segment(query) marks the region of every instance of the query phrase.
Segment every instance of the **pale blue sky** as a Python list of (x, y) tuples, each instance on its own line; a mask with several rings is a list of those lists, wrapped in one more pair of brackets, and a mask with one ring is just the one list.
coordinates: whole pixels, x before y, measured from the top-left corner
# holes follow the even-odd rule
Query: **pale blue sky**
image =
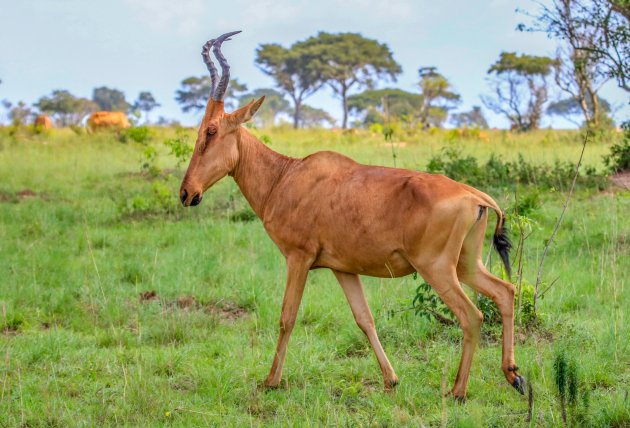
[[(208, 73), (200, 57), (201, 47), (206, 40), (228, 31), (239, 30), (244, 32), (225, 44), (223, 50), (232, 67), (232, 75), (252, 88), (273, 86), (273, 81), (254, 66), (255, 49), (259, 43), (276, 42), (287, 45), (323, 30), (331, 32), (353, 31), (388, 44), (404, 71), (395, 85), (405, 90), (416, 91), (417, 71), (420, 66), (434, 65), (448, 78), (462, 95), (463, 102), (459, 110), (467, 110), (473, 105), (481, 105), (479, 95), (488, 91), (485, 72), (503, 50), (553, 56), (557, 44), (542, 34), (515, 32), (516, 25), (528, 18), (515, 12), (516, 7), (534, 10), (536, 5), (528, 0), (449, 1), (407, 0), (347, 0), (343, 1), (267, 0), (250, 1), (242, 0), (211, 1), (195, 0), (116, 0), (106, 1), (70, 0), (0, 0), (0, 98), (31, 103), (54, 89), (67, 89), (77, 96), (91, 97), (93, 87), (105, 85), (123, 90), (131, 102), (143, 90), (150, 90), (163, 106), (151, 114), (154, 119), (162, 115), (194, 126), (200, 117), (182, 113), (172, 97), (184, 77)], [(617, 120), (630, 117), (627, 95), (610, 81), (600, 93), (620, 109), (616, 115)], [(326, 109), (340, 119), (340, 103), (327, 89), (306, 100), (309, 104)], [(559, 127), (571, 126), (568, 122), (546, 118), (544, 124)], [(505, 127), (506, 121), (487, 112), (493, 126)]]

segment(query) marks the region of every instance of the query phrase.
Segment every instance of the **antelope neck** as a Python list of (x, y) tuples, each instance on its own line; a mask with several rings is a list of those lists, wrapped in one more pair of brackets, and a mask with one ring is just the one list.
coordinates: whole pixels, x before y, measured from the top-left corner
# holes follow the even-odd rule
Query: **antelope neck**
[(274, 188), (289, 167), (296, 159), (280, 154), (267, 147), (244, 128), (241, 128), (238, 140), (239, 158), (232, 175), (244, 196), (256, 214), (263, 220), (266, 203)]

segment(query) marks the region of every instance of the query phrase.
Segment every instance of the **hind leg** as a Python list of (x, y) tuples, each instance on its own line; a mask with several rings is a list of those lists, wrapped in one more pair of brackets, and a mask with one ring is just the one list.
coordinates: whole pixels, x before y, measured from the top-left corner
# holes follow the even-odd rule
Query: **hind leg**
[(497, 304), (502, 318), (503, 331), (502, 338), (502, 369), (508, 382), (523, 395), (525, 390), (525, 379), (517, 373), (518, 368), (515, 362), (514, 353), (514, 307), (515, 287), (510, 283), (502, 280), (488, 272), (482, 262), (481, 255), (485, 230), (485, 221), (477, 223), (465, 239), (457, 266), (457, 275), (462, 282), (491, 299)]
[(425, 280), (430, 284), (443, 301), (456, 316), (462, 328), (464, 335), (462, 343), (462, 354), (458, 371), (451, 393), (456, 399), (465, 400), (470, 371), (475, 350), (479, 340), (481, 323), (484, 317), (464, 292), (457, 278), (454, 264), (445, 264), (441, 265), (437, 263), (421, 265), (412, 263)]

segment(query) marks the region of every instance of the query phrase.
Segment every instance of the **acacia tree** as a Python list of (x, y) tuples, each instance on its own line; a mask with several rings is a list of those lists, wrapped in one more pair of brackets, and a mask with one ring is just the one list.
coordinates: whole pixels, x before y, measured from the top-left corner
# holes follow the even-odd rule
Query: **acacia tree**
[(460, 95), (454, 92), (453, 87), (444, 76), (437, 71), (436, 67), (423, 67), (419, 69), (420, 80), (419, 85), (422, 97), (422, 103), (419, 110), (418, 115), (420, 121), (423, 126), (428, 127), (433, 126), (440, 127), (447, 117), (449, 110), (457, 106), (460, 102)]
[(119, 90), (101, 86), (103, 87), (94, 88), (93, 92), (92, 101), (97, 104), (100, 109), (104, 111), (116, 111), (125, 112), (129, 109), (130, 105), (126, 100), (123, 92)]
[(320, 32), (317, 36), (313, 36), (302, 42), (297, 42), (296, 47), (311, 49), (315, 54), (316, 67), (320, 69), (324, 79), (335, 95), (341, 98), (343, 115), (342, 128), (347, 128), (348, 114), (348, 93), (354, 87), (358, 88), (365, 87), (372, 89), (377, 80), (389, 78), (395, 82), (396, 76), (402, 72), (401, 66), (394, 60), (393, 55), (388, 46), (375, 40), (366, 38), (357, 33), (341, 33), (335, 34)]
[(54, 117), (58, 124), (65, 126), (77, 124), (86, 114), (99, 110), (99, 105), (89, 99), (76, 97), (66, 90), (54, 90), (50, 96), (43, 96), (34, 104), (40, 111), (48, 114)]
[(519, 56), (515, 53), (502, 52), (499, 59), (488, 69), (488, 74), (494, 77), (491, 83), (495, 92), (495, 97), (486, 96), (482, 95), (481, 99), (485, 106), (496, 113), (504, 115), (510, 122), (512, 130), (526, 131), (538, 128), (544, 111), (544, 106), (548, 99), (548, 85), (547, 78), (551, 74), (556, 61), (552, 58), (540, 56), (534, 56), (523, 54)]
[(312, 49), (305, 47), (297, 42), (288, 49), (278, 44), (262, 44), (257, 48), (255, 63), (263, 72), (274, 79), (279, 90), (288, 95), (293, 104), (293, 128), (299, 128), (303, 101), (321, 88), (325, 82), (320, 65), (316, 61), (316, 56)]
[(317, 128), (328, 125), (329, 126), (334, 126), (336, 122), (335, 120), (329, 113), (322, 109), (317, 108), (304, 104), (301, 105), (302, 111), (300, 117), (300, 127), (307, 128)]
[(533, 26), (519, 25), (520, 30), (546, 32), (549, 36), (560, 40), (562, 44), (561, 54), (567, 68), (566, 77), (573, 77), (574, 87), (570, 90), (564, 89), (574, 97), (576, 91), (588, 92), (583, 96), (579, 94), (578, 100), (581, 104), (585, 115), (595, 116), (585, 108), (586, 98), (595, 102), (592, 107), (597, 108), (597, 96), (589, 93), (589, 81), (602, 80), (615, 78), (619, 87), (630, 93), (630, 2), (626, 0), (553, 0), (550, 6), (542, 4), (537, 14), (533, 16), (535, 20)]
[(401, 120), (413, 122), (422, 105), (423, 99), (421, 95), (394, 88), (388, 88), (376, 90), (367, 90), (361, 93), (349, 96), (348, 101), (349, 112), (359, 115), (364, 125), (369, 125), (373, 123), (385, 124), (392, 120)]
[[(526, 28), (523, 24), (518, 28), (534, 31), (542, 31), (561, 41), (557, 54), (557, 61), (555, 65), (555, 80), (559, 87), (578, 103), (587, 126), (598, 126), (605, 114), (600, 107), (598, 91), (611, 76), (617, 76), (620, 87), (630, 90), (626, 82), (630, 58), (630, 52), (627, 21), (622, 14), (613, 12), (611, 0), (553, 0), (550, 6), (542, 5), (532, 28)], [(619, 21), (625, 21), (625, 25), (619, 25)]]
[(455, 126), (459, 128), (466, 127), (471, 127), (484, 129), (488, 129), (488, 123), (486, 119), (480, 106), (473, 106), (471, 110), (467, 112), (456, 113), (452, 115), (451, 120)]
[(273, 126), (275, 123), (278, 115), (284, 113), (288, 114), (291, 113), (290, 105), (281, 92), (271, 88), (259, 88), (240, 96), (239, 103), (239, 108), (250, 102), (253, 99), (258, 99), (263, 96), (265, 96), (265, 101), (259, 109), (253, 119), (252, 119), (257, 126), (264, 127)]
[[(550, 103), (547, 109), (547, 114), (562, 117), (578, 126), (586, 125), (587, 123), (583, 121), (580, 123), (579, 118), (581, 115), (584, 119), (582, 106), (576, 98), (566, 98)], [(607, 114), (611, 112), (611, 106), (608, 101), (598, 96), (598, 107), (601, 112), (600, 117), (600, 122), (603, 117), (605, 117), (610, 121), (612, 121)], [(588, 106), (589, 109), (592, 109), (592, 106)]]
[[(209, 98), (212, 85), (210, 76), (205, 75), (200, 77), (191, 76), (181, 81), (181, 88), (176, 91), (175, 99), (180, 105), (183, 112), (186, 113), (190, 112), (197, 113), (205, 108)], [(241, 93), (247, 90), (247, 86), (238, 82), (236, 79), (232, 79), (229, 83), (224, 99), (225, 105), (228, 109), (235, 109), (236, 102)]]
[(155, 99), (151, 92), (145, 91), (139, 93), (137, 100), (133, 103), (132, 110), (146, 113), (145, 114), (145, 122), (148, 123), (149, 121), (149, 113), (154, 109), (160, 105)]

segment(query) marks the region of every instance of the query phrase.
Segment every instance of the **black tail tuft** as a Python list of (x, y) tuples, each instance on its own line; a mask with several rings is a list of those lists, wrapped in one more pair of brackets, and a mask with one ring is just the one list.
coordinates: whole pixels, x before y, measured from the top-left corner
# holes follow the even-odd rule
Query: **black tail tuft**
[(493, 243), (496, 250), (499, 254), (502, 260), (509, 277), (511, 275), (511, 268), (509, 258), (509, 252), (512, 247), (512, 244), (503, 225), (501, 225), (497, 230), (493, 238)]

